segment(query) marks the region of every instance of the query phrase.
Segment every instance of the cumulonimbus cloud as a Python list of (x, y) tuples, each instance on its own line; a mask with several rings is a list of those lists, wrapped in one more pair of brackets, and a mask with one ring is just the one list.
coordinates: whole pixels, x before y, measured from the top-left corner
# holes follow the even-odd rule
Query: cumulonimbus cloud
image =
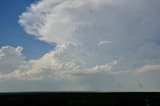
[[(50, 43), (56, 43), (59, 45), (70, 42), (80, 44), (82, 45), (77, 47), (74, 50), (70, 51), (70, 55), (78, 55), (78, 59), (83, 61), (88, 66), (100, 65), (105, 64), (114, 60), (115, 59), (120, 59), (128, 64), (128, 61), (125, 60), (129, 58), (139, 62), (139, 58), (133, 57), (133, 53), (138, 56), (139, 48), (147, 49), (156, 49), (158, 53), (158, 41), (155, 40), (158, 38), (159, 28), (160, 27), (159, 20), (160, 22), (158, 11), (159, 6), (156, 4), (160, 3), (157, 0), (153, 2), (144, 0), (139, 1), (139, 0), (130, 1), (124, 0), (101, 0), (97, 1), (93, 0), (59, 0), (61, 1), (53, 0), (43, 0), (39, 2), (31, 5), (26, 12), (21, 15), (19, 22), (29, 34), (32, 34), (36, 36), (40, 39)], [(143, 65), (144, 60), (150, 58), (149, 60), (153, 59), (153, 53), (151, 53), (146, 57), (144, 57), (147, 53), (142, 51), (141, 53), (142, 59), (142, 63), (138, 62), (132, 63), (137, 65), (141, 64)], [(110, 42), (109, 45), (97, 45), (98, 43), (105, 41)], [(76, 57), (71, 56), (68, 61), (69, 61)], [(130, 67), (135, 67), (135, 65), (130, 65)], [(151, 46), (148, 48), (145, 46)]]
[[(76, 81), (80, 82), (86, 80), (87, 84), (84, 84), (97, 88), (92, 86), (94, 81), (90, 81), (97, 76), (103, 76), (98, 81), (102, 80), (102, 83), (107, 82), (111, 86), (110, 79), (115, 79), (115, 83), (119, 86), (118, 89), (123, 88), (132, 89), (130, 88), (141, 89), (131, 86), (129, 83), (134, 84), (139, 84), (139, 81), (142, 81), (146, 87), (146, 89), (157, 90), (160, 88), (157, 84), (150, 84), (154, 81), (147, 78), (151, 73), (158, 73), (160, 61), (159, 31), (160, 29), (159, 0), (149, 1), (151, 0), (42, 0), (32, 4), (20, 16), (19, 22), (26, 32), (35, 36), (41, 40), (50, 43), (57, 43), (57, 47), (49, 53), (45, 54), (42, 58), (35, 60), (30, 60), (24, 63), (11, 72), (10, 77), (4, 77), (6, 78), (29, 79), (53, 79), (72, 79), (76, 78)], [(120, 82), (123, 84), (130, 85), (129, 88), (119, 85)], [(124, 77), (121, 77), (125, 75), (131, 76), (128, 80)], [(154, 77), (156, 81), (160, 78)], [(107, 85), (103, 88), (107, 90)], [(76, 76), (81, 76), (80, 78)], [(147, 81), (149, 82), (147, 86)]]

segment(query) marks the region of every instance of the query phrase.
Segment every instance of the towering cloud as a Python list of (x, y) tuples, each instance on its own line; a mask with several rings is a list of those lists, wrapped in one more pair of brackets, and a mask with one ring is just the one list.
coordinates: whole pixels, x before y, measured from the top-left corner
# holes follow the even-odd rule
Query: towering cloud
[[(144, 60), (149, 59), (149, 61), (154, 58), (153, 54), (156, 52), (149, 53), (149, 54), (146, 58), (146, 50), (151, 49), (156, 49), (158, 55), (159, 48), (158, 41), (159, 37), (158, 37), (160, 25), (160, 21), (158, 12), (159, 8), (159, 0), (152, 1), (148, 0), (130, 0), (132, 1), (124, 0), (69, 0), (43, 0), (37, 3), (32, 4), (30, 8), (20, 16), (20, 23), (28, 33), (36, 36), (40, 39), (50, 43), (57, 43), (58, 46), (69, 42), (79, 44), (75, 49), (70, 51), (69, 56), (65, 56), (70, 59), (66, 61), (71, 61), (76, 58), (80, 60), (84, 61), (87, 66), (101, 65), (115, 60), (116, 59), (124, 61), (128, 65), (128, 61), (139, 61), (137, 64), (137, 62), (131, 63), (130, 67), (137, 68), (138, 65), (143, 64)], [(140, 58), (135, 56), (139, 55), (139, 52), (141, 52), (140, 56), (142, 56), (140, 61)], [(100, 44), (104, 41), (109, 43), (101, 45)], [(75, 57), (71, 55), (79, 55)]]
[[(46, 54), (41, 58), (37, 60), (31, 60), (20, 66), (21, 61), (13, 70), (9, 78), (7, 74), (5, 78), (30, 79), (48, 79), (59, 80), (60, 82), (71, 81), (74, 89), (75, 83), (77, 83), (83, 88), (95, 90), (112, 90), (112, 88), (117, 88), (113, 90), (160, 90), (158, 83), (159, 78), (157, 76), (160, 72), (158, 71), (160, 68), (160, 39), (159, 35), (160, 31), (160, 21), (159, 8), (160, 1), (158, 0), (150, 1), (152, 0), (41, 0), (28, 7), (26, 12), (22, 13), (20, 16), (19, 22), (26, 32), (35, 36), (41, 40), (50, 43), (57, 43), (57, 47), (51, 52)], [(101, 88), (96, 88), (97, 86), (101, 86)]]

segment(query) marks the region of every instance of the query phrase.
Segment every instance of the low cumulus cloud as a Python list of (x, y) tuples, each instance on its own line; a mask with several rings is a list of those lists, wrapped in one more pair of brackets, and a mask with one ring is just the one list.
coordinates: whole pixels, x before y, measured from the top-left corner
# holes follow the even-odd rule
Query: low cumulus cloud
[(9, 73), (16, 69), (21, 65), (26, 62), (24, 61), (25, 59), (24, 55), (21, 53), (23, 49), (23, 48), (19, 46), (20, 47), (15, 48), (8, 46), (3, 46), (0, 50), (0, 73)]
[[(33, 80), (34, 81), (49, 81), (45, 84), (54, 84), (53, 90), (71, 90), (69, 89), (78, 90), (86, 90), (121, 91), (125, 90), (130, 91), (138, 91), (140, 90), (145, 91), (160, 90), (159, 79), (158, 75), (160, 67), (160, 36), (159, 38), (160, 29), (159, 0), (149, 1), (151, 0), (42, 0), (32, 4), (20, 16), (19, 22), (26, 32), (35, 36), (41, 40), (51, 44), (53, 43), (57, 43), (56, 48), (39, 59), (26, 61), (21, 52), (23, 49), (20, 47), (15, 48), (7, 46), (1, 48), (0, 55), (0, 69), (1, 73), (0, 77), (2, 81), (6, 81), (12, 79), (23, 81)], [(16, 57), (19, 60), (14, 63)], [(12, 51), (6, 52), (11, 49)], [(13, 52), (13, 55), (9, 54)], [(46, 90), (47, 88), (42, 89)]]

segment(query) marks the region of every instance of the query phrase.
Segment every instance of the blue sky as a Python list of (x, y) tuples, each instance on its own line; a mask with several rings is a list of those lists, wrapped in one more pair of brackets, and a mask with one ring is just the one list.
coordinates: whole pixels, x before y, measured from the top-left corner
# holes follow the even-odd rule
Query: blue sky
[[(0, 13), (1, 11), (0, 21), (0, 92), (5, 91), (49, 91), (47, 90), (56, 91), (68, 91), (72, 90), (79, 91), (146, 91), (160, 91), (160, 46), (159, 42), (160, 28), (160, 16), (159, 12), (160, 8), (160, 0), (79, 0), (38, 0), (40, 1), (35, 3), (35, 0), (0, 0)], [(54, 49), (55, 45), (49, 45), (56, 43), (56, 49)], [(24, 58), (23, 54), (26, 55), (27, 59)], [(41, 39), (43, 42), (35, 39)], [(21, 47), (25, 48), (23, 51)]]
[[(21, 46), (24, 48), (23, 52), (24, 54), (27, 58), (31, 58), (35, 59), (41, 57), (41, 56), (54, 48), (54, 46), (44, 42), (38, 40), (37, 41), (35, 37), (27, 34), (23, 29), (18, 22), (19, 18), (19, 15), (26, 10), (26, 7), (31, 6), (29, 5), (35, 1), (36, 0), (1, 0), (0, 3), (0, 14), (1, 12), (0, 21), (0, 47), (7, 45), (14, 47)], [(1, 31), (4, 30), (8, 32)], [(18, 37), (19, 36), (21, 37)]]

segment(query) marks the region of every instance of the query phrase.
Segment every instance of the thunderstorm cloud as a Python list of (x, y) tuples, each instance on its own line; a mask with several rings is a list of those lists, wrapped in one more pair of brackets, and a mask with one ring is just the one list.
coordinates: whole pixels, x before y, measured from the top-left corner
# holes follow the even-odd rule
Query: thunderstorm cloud
[[(39, 59), (27, 61), (22, 53), (23, 48), (21, 47), (14, 48), (9, 46), (5, 46), (0, 49), (0, 79), (4, 87), (8, 86), (3, 83), (8, 82), (13, 79), (21, 85), (25, 85), (21, 82), (25, 83), (34, 82), (29, 86), (33, 86), (32, 90), (77, 90), (120, 91), (160, 91), (160, 77), (159, 79), (160, 71), (160, 19), (159, 8), (160, 1), (158, 0), (150, 1), (152, 0), (41, 0), (30, 5), (25, 12), (20, 15), (19, 23), (24, 28), (27, 33), (37, 37), (37, 38), (50, 44), (57, 44), (56, 48)], [(30, 90), (30, 88), (19, 87), (23, 90)], [(49, 88), (43, 86), (45, 86), (51, 87)]]

